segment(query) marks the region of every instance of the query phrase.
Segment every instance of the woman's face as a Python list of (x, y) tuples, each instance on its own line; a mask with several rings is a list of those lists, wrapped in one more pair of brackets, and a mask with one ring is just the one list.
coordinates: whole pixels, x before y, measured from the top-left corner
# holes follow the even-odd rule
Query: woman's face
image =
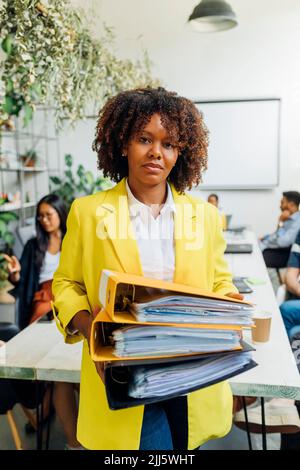
[(44, 230), (49, 233), (53, 232), (59, 229), (60, 227), (60, 219), (57, 211), (50, 205), (46, 203), (42, 203), (39, 207), (38, 214), (38, 220)]
[(145, 185), (156, 185), (165, 182), (178, 158), (178, 148), (173, 145), (170, 137), (166, 130), (162, 124), (160, 114), (153, 114), (147, 125), (135, 136), (129, 142), (127, 147), (123, 152), (128, 158), (129, 178), (132, 182), (137, 181)]

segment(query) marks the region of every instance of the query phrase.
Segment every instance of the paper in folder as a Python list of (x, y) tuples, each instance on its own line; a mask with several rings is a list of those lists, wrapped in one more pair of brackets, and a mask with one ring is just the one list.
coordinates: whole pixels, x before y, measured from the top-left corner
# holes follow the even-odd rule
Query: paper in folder
[(90, 349), (92, 360), (104, 362), (106, 395), (111, 409), (119, 409), (168, 399), (194, 391), (222, 381), (248, 370), (256, 365), (242, 340), (242, 328), (252, 326), (253, 307), (250, 303), (229, 298), (204, 289), (140, 276), (103, 270), (100, 277), (99, 298), (102, 309), (94, 320), (92, 326)]
[(113, 321), (128, 323), (150, 322), (159, 324), (163, 323), (174, 324), (203, 324), (227, 325), (230, 327), (234, 325), (251, 327), (252, 323), (253, 306), (248, 302), (238, 300), (219, 295), (207, 290), (185, 285), (123, 273), (119, 273), (107, 270), (103, 270), (101, 274), (99, 292), (100, 303)]
[(214, 384), (230, 378), (251, 369), (257, 365), (252, 359), (249, 351), (253, 349), (245, 343), (242, 351), (224, 353), (220, 355), (211, 353), (209, 357), (201, 358), (197, 357), (191, 358), (184, 357), (169, 359), (161, 359), (160, 363), (150, 364), (139, 361), (123, 362), (125, 361), (109, 362), (105, 364), (105, 384), (108, 403), (111, 409), (119, 409), (167, 400)]
[(115, 361), (121, 359), (130, 361), (132, 359), (148, 360), (152, 363), (158, 358), (162, 358), (176, 356), (206, 355), (212, 353), (219, 353), (242, 349), (241, 342), (242, 333), (240, 329), (218, 328), (206, 326), (203, 329), (201, 326), (171, 325), (164, 324), (160, 325), (146, 323), (134, 324), (123, 324), (112, 322), (106, 312), (102, 310), (94, 321), (92, 327), (90, 350), (92, 360), (105, 362), (110, 361)]
[(241, 325), (246, 326), (252, 324), (251, 316), (253, 311), (252, 307), (248, 305), (239, 304), (225, 300), (192, 297), (185, 295), (167, 295), (163, 293), (161, 295), (153, 296), (148, 296), (148, 302), (146, 295), (136, 301), (129, 304), (128, 309), (138, 321), (158, 322), (207, 323), (219, 323)]

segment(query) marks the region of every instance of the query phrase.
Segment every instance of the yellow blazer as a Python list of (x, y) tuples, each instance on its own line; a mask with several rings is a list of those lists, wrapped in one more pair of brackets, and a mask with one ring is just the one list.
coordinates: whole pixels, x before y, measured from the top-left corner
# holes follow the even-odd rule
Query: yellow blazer
[[(59, 266), (54, 276), (53, 289), (58, 327), (65, 337), (65, 341), (71, 343), (82, 339), (81, 335), (70, 336), (65, 328), (79, 310), (91, 310), (99, 304), (98, 289), (101, 269), (108, 269), (142, 275), (142, 269), (136, 241), (133, 234), (129, 216), (125, 179), (118, 184), (109, 190), (75, 200), (71, 208), (67, 222), (67, 232), (63, 241)], [(176, 207), (174, 223), (175, 247), (175, 267), (174, 282), (205, 288), (223, 294), (236, 291), (223, 256), (225, 247), (218, 210), (210, 204), (193, 198), (189, 194), (180, 195), (171, 187)], [(79, 442), (88, 449), (99, 449), (130, 450), (139, 448), (141, 430), (144, 406), (115, 411), (110, 410), (107, 404), (104, 386), (97, 373), (93, 362), (90, 357), (86, 340), (84, 340), (82, 362), (79, 411), (77, 435)], [(232, 396), (228, 382), (222, 382), (188, 395), (188, 449), (194, 449), (209, 439), (221, 437), (230, 431), (232, 420)]]

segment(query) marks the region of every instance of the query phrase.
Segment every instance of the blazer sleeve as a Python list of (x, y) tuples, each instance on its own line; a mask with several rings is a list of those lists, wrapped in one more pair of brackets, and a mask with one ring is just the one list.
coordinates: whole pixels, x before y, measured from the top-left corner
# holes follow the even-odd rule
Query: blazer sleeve
[(53, 311), (58, 328), (63, 333), (66, 342), (73, 343), (83, 338), (80, 334), (70, 334), (67, 328), (69, 323), (78, 311), (83, 310), (88, 310), (91, 314), (91, 308), (88, 300), (82, 272), (82, 235), (78, 210), (78, 201), (75, 200), (72, 205), (67, 220), (67, 231), (63, 241), (59, 265), (54, 275), (52, 288), (54, 299)]
[(226, 248), (226, 242), (224, 238), (219, 215), (217, 211), (215, 211), (215, 224), (216, 228), (215, 230), (214, 253), (214, 280), (213, 291), (221, 295), (225, 295), (229, 293), (234, 292), (238, 293), (238, 289), (233, 285), (232, 280), (232, 275), (229, 270), (228, 265), (226, 261), (224, 256), (224, 252)]

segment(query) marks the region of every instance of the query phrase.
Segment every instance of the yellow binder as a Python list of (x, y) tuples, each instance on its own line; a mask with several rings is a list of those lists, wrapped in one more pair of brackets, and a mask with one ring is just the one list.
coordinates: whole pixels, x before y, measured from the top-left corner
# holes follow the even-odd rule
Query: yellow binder
[(138, 300), (137, 297), (139, 288), (151, 288), (154, 293), (156, 288), (159, 293), (162, 289), (165, 293), (176, 294), (185, 294), (242, 304), (253, 305), (249, 302), (239, 300), (216, 294), (208, 290), (186, 285), (164, 281), (126, 273), (121, 273), (104, 269), (101, 274), (99, 289), (99, 299), (101, 305), (113, 321), (121, 323), (138, 323), (131, 314), (125, 311), (126, 307), (126, 301)]

